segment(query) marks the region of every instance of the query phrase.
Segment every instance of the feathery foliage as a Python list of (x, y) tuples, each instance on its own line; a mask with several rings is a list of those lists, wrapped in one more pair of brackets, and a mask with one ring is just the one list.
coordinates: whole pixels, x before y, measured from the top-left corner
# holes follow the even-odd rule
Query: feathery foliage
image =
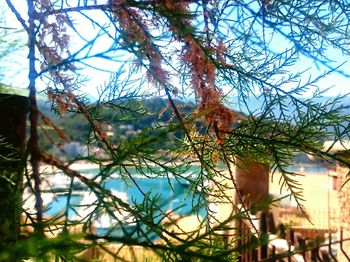
[[(321, 80), (334, 72), (345, 76), (340, 63), (333, 62), (332, 52), (347, 57), (350, 51), (349, 24), (350, 10), (346, 1), (269, 1), (219, 1), (163, 0), (155, 1), (113, 0), (79, 1), (26, 0), (28, 12), (21, 12), (16, 1), (6, 0), (8, 6), (26, 32), (28, 39), (28, 54), (30, 115), (29, 140), (27, 146), (30, 166), (26, 174), (26, 190), (35, 195), (35, 209), (23, 209), (23, 233), (27, 237), (9, 245), (8, 249), (0, 254), (0, 260), (7, 258), (21, 249), (20, 258), (36, 257), (45, 260), (52, 258), (63, 261), (83, 259), (82, 251), (92, 252), (98, 259), (107, 254), (115, 259), (134, 261), (140, 259), (136, 251), (140, 248), (154, 252), (154, 256), (164, 261), (233, 261), (241, 247), (236, 247), (240, 237), (234, 230), (236, 220), (246, 218), (255, 228), (234, 177), (239, 161), (250, 160), (269, 165), (273, 174), (280, 176), (282, 188), (286, 186), (302, 210), (302, 189), (298, 183), (298, 174), (285, 168), (292, 163), (295, 153), (302, 152), (329, 160), (338, 160), (346, 165), (350, 163), (322, 147), (323, 140), (343, 141), (349, 137), (349, 116), (344, 113), (347, 108), (344, 97), (336, 97), (325, 102), (320, 99), (325, 93), (316, 88)], [(59, 127), (37, 109), (37, 91), (45, 93), (52, 108), (63, 120), (73, 114), (85, 120), (86, 130), (84, 136), (89, 154), (67, 162), (43, 150), (40, 143), (42, 131), (59, 148), (61, 143), (69, 140)], [(66, 195), (63, 211), (51, 217), (44, 203), (47, 188), (57, 194), (42, 181), (50, 181), (50, 175), (41, 168), (42, 164), (53, 165), (63, 181), (69, 180), (68, 187), (59, 189)], [(127, 123), (150, 116), (157, 115), (149, 127), (139, 131), (131, 130), (127, 136), (114, 139), (108, 132), (127, 128)], [(140, 99), (164, 96), (168, 101), (161, 112), (153, 112), (143, 108)], [(73, 168), (76, 160), (83, 160), (98, 166), (93, 177)], [(107, 82), (97, 85), (97, 98), (93, 99), (86, 93), (93, 92), (89, 79), (110, 74)], [(306, 61), (312, 61), (312, 66), (323, 68), (325, 72), (314, 76), (302, 65)], [(108, 185), (119, 182), (131, 192), (127, 198)], [(169, 206), (170, 198), (176, 194), (185, 197), (174, 211)], [(190, 98), (195, 102), (195, 110), (187, 110), (180, 101)], [(83, 190), (87, 202), (76, 200), (76, 186)], [(106, 230), (99, 231), (97, 225), (106, 217), (110, 224)], [(253, 111), (248, 101), (257, 97), (262, 105)], [(156, 186), (161, 177), (167, 195), (157, 193)], [(193, 218), (193, 228), (186, 229), (184, 225), (187, 215)], [(258, 235), (257, 245), (263, 243), (266, 236)], [(191, 202), (191, 209), (180, 211), (187, 202)], [(229, 214), (222, 215), (214, 210), (219, 207)], [(130, 259), (126, 258), (124, 250), (132, 250)], [(230, 103), (233, 95), (238, 97), (238, 103)], [(144, 188), (142, 179), (153, 186)], [(261, 210), (265, 209), (271, 202), (267, 199)], [(55, 134), (45, 131), (48, 126)]]

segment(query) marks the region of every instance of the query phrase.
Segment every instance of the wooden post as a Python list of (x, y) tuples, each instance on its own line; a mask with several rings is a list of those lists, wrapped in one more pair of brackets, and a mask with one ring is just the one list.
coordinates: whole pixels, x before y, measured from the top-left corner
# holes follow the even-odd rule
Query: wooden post
[(236, 176), (236, 180), (240, 193), (245, 199), (249, 201), (250, 205), (264, 203), (269, 197), (269, 165), (260, 163), (253, 161), (247, 160), (243, 161), (239, 160), (237, 161)]
[(0, 243), (5, 245), (15, 241), (19, 235), (20, 218), (22, 201), (22, 190), (23, 169), (25, 164), (24, 151), (26, 127), (26, 117), (28, 109), (28, 99), (23, 96), (7, 94), (0, 94)]
[[(269, 165), (250, 160), (243, 160), (237, 159), (236, 170), (236, 182), (239, 192), (245, 203), (244, 204), (246, 208), (250, 209), (252, 206), (262, 204), (269, 199)], [(261, 213), (260, 228), (257, 228), (259, 234), (267, 236), (268, 232), (267, 218), (268, 206), (263, 209)], [(268, 245), (262, 245), (259, 249), (259, 259), (267, 258), (268, 254)], [(239, 199), (235, 200), (239, 202)]]

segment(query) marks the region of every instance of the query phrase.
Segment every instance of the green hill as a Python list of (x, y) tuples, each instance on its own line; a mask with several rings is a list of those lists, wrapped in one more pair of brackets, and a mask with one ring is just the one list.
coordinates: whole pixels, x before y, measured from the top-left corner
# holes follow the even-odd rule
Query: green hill
[[(95, 123), (108, 132), (109, 139), (117, 144), (121, 139), (126, 139), (148, 128), (158, 125), (162, 125), (174, 119), (173, 111), (169, 105), (166, 99), (160, 98), (154, 98), (150, 99), (132, 99), (117, 101), (111, 103), (100, 105), (96, 104), (88, 107), (89, 114), (95, 119)], [(55, 109), (50, 103), (39, 100), (40, 111), (49, 118), (51, 123), (43, 123), (42, 128), (42, 145), (46, 150), (51, 147), (52, 141), (66, 143), (57, 133), (57, 128), (61, 129), (69, 140), (85, 144), (90, 141), (91, 142), (93, 137), (89, 123), (81, 113), (71, 111), (61, 116), (55, 113)], [(181, 111), (187, 114), (194, 110), (194, 104), (176, 101)], [(176, 132), (171, 135), (181, 136), (181, 132)]]

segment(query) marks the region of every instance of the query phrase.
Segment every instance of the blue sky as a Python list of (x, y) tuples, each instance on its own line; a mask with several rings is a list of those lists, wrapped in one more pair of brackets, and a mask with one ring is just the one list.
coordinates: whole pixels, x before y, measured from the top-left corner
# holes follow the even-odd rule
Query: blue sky
[[(110, 71), (119, 68), (120, 64), (103, 59), (98, 58), (94, 58), (86, 61), (87, 64), (105, 69), (107, 71), (99, 71), (79, 65), (80, 71), (86, 80), (83, 88), (83, 91), (95, 96), (97, 95), (97, 88), (103, 84), (108, 82), (110, 75)], [(6, 60), (7, 62), (5, 66), (10, 72), (4, 82), (11, 85), (21, 87), (27, 86), (27, 62), (26, 58), (28, 50), (24, 49), (11, 55), (11, 57)], [(350, 92), (350, 77), (347, 77), (338, 72), (334, 72), (318, 82), (318, 86), (320, 89), (331, 88), (327, 95), (332, 96), (339, 94), (344, 94)], [(309, 69), (305, 75), (303, 81), (307, 81), (308, 77), (316, 77), (327, 70), (324, 66), (315, 64), (310, 58), (303, 57), (291, 68), (291, 72)], [(329, 56), (335, 61), (334, 66), (346, 62), (341, 68), (345, 73), (350, 75), (350, 65), (346, 58), (334, 50), (329, 50)], [(90, 25), (79, 23), (79, 18), (77, 18), (76, 25), (82, 35), (88, 39), (93, 39), (97, 31)], [(95, 52), (99, 52), (108, 48), (110, 44), (109, 40), (106, 38), (100, 38), (94, 46)], [(6, 18), (11, 27), (20, 28), (20, 26), (11, 12), (6, 11)], [(26, 6), (24, 5), (25, 1), (13, 1), (16, 6), (25, 17), (26, 15)], [(78, 39), (73, 39), (74, 44), (73, 46), (77, 49), (84, 43)], [(25, 34), (23, 33), (24, 42), (25, 44)], [(95, 15), (98, 18), (102, 18), (102, 16)], [(119, 58), (124, 60), (127, 56)], [(17, 33), (15, 37), (19, 37)], [(282, 44), (280, 48), (284, 48)], [(280, 47), (276, 46), (276, 50)]]

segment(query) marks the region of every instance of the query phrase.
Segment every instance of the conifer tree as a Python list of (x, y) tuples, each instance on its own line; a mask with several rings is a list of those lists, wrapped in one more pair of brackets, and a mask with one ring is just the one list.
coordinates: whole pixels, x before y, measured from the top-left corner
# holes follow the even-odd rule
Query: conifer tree
[[(241, 247), (237, 246), (239, 236), (232, 229), (236, 220), (243, 217), (249, 220), (250, 210), (245, 204), (235, 179), (235, 169), (243, 161), (254, 161), (270, 166), (271, 173), (280, 178), (282, 187), (286, 187), (303, 210), (302, 193), (296, 174), (286, 168), (292, 161), (295, 153), (302, 152), (330, 160), (337, 160), (348, 166), (348, 160), (323, 147), (322, 141), (327, 138), (336, 141), (348, 139), (350, 127), (343, 95), (323, 101), (324, 91), (317, 88), (319, 81), (333, 73), (344, 75), (342, 61), (334, 62), (331, 54), (337, 52), (346, 58), (349, 54), (349, 27), (350, 10), (346, 1), (253, 1), (101, 0), (93, 1), (27, 0), (25, 13), (17, 1), (6, 0), (7, 5), (26, 33), (30, 110), (27, 149), (29, 163), (26, 175), (28, 189), (35, 197), (35, 212), (23, 209), (23, 238), (15, 243), (2, 243), (1, 259), (5, 260), (15, 254), (23, 258), (35, 257), (45, 260), (54, 258), (63, 261), (82, 258), (82, 252), (88, 250), (102, 252), (120, 260), (124, 259), (123, 247), (142, 247), (165, 261), (209, 261), (214, 260), (233, 261)], [(38, 109), (38, 92), (45, 93), (53, 111), (63, 118), (73, 115), (83, 116), (89, 127), (89, 134), (86, 138), (89, 154), (84, 160), (99, 165), (98, 176), (91, 178), (73, 168), (71, 164), (80, 157), (68, 163), (42, 149), (39, 141), (46, 135), (57, 147), (70, 138)], [(190, 185), (186, 195), (192, 201), (191, 214), (198, 218), (198, 227), (190, 232), (181, 227), (181, 217), (175, 216), (176, 211), (166, 209), (165, 197), (144, 191), (136, 178), (139, 174), (151, 181), (155, 177), (167, 179), (171, 189), (181, 183)], [(107, 133), (109, 124), (102, 113), (105, 109), (115, 112), (117, 125), (112, 127), (118, 129), (127, 121), (141, 119), (149, 114), (141, 105), (140, 99), (164, 96), (173, 115), (166, 121), (158, 121), (148, 128), (116, 142)], [(43, 199), (46, 175), (40, 167), (44, 164), (53, 166), (71, 180), (64, 212), (54, 217), (47, 217)], [(93, 198), (86, 216), (74, 220), (70, 214), (79, 208), (72, 202), (74, 181), (79, 181)], [(116, 174), (128, 185), (133, 185), (142, 196), (141, 201), (131, 197), (128, 202), (105, 185)], [(98, 98), (92, 99), (85, 93), (94, 91), (85, 78), (93, 78), (110, 72), (109, 82), (97, 85)], [(106, 213), (114, 222), (107, 234), (96, 232), (95, 222)], [(303, 69), (298, 69), (303, 62), (309, 61), (326, 71), (314, 77)], [(180, 106), (178, 100), (193, 97), (197, 108), (189, 113)], [(227, 216), (222, 217), (214, 210), (219, 206), (230, 207)], [(251, 108), (250, 101), (255, 97), (261, 102), (258, 108)], [(98, 157), (92, 153), (97, 146), (104, 152)], [(265, 209), (270, 203), (268, 199), (256, 209)], [(258, 233), (258, 245), (266, 238)], [(46, 132), (44, 125), (54, 130), (55, 134)], [(116, 229), (122, 229), (122, 235), (113, 234)], [(236, 102), (232, 102), (232, 95), (239, 97)], [(165, 111), (158, 112), (159, 119)], [(117, 214), (125, 214), (122, 219)]]

